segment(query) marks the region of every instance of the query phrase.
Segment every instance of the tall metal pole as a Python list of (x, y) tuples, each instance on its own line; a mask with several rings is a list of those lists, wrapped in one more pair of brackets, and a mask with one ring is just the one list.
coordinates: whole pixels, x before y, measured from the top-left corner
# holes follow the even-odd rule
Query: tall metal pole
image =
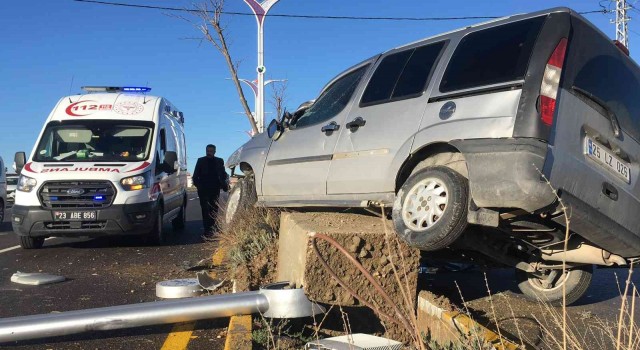
[(263, 132), (265, 123), (264, 114), (264, 88), (265, 84), (264, 79), (264, 75), (266, 71), (266, 67), (264, 65), (264, 20), (268, 12), (273, 5), (280, 0), (265, 0), (260, 2), (256, 0), (244, 0), (245, 3), (250, 6), (256, 18), (258, 29), (258, 64), (256, 69), (258, 75), (256, 107), (256, 114), (257, 124), (259, 132)]
[(616, 26), (616, 40), (623, 44), (629, 50), (628, 33), (628, 25), (627, 23), (630, 19), (627, 15), (628, 6), (626, 0), (616, 0), (616, 18), (615, 22)]
[(153, 325), (185, 322), (258, 313), (269, 318), (292, 318), (307, 317), (326, 311), (321, 307), (308, 300), (303, 290), (299, 288), (290, 288), (288, 282), (280, 282), (264, 286), (258, 291), (151, 302), (63, 312), (7, 318), (0, 318), (0, 343), (74, 334), (90, 331), (114, 330)]

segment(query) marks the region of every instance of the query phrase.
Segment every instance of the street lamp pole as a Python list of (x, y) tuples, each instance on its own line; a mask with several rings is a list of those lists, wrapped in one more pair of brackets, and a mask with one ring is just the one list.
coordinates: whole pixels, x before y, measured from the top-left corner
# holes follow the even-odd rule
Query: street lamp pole
[(266, 71), (264, 64), (264, 20), (270, 8), (280, 0), (266, 0), (262, 1), (254, 0), (243, 0), (252, 10), (256, 18), (258, 29), (258, 57), (257, 74), (258, 74), (256, 106), (256, 119), (258, 130), (259, 132), (263, 132), (265, 123), (264, 114), (264, 85), (265, 87), (264, 75)]

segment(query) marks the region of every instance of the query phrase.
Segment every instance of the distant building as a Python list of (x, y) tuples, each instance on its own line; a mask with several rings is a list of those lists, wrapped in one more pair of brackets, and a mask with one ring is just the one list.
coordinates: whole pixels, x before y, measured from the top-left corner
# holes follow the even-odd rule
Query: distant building
[(189, 172), (187, 172), (187, 187), (193, 187), (193, 181), (192, 174)]

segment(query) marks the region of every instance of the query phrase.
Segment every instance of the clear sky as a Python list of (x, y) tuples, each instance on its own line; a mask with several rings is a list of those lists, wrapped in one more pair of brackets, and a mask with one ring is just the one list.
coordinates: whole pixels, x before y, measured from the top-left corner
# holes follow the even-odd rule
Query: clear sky
[[(218, 144), (218, 155), (225, 159), (249, 137), (243, 132), (250, 129), (246, 117), (239, 113), (242, 109), (222, 56), (208, 43), (192, 39), (200, 35), (191, 24), (171, 16), (168, 11), (127, 8), (75, 2), (70, 0), (21, 0), (0, 2), (0, 154), (10, 166), (16, 151), (30, 152), (46, 117), (59, 98), (69, 94), (72, 79), (71, 94), (79, 93), (82, 85), (150, 85), (153, 94), (166, 97), (185, 113), (190, 170), (195, 164), (196, 158), (203, 155), (205, 144)], [(265, 33), (265, 62), (267, 78), (288, 80), (286, 105), (292, 110), (305, 100), (314, 98), (325, 83), (347, 67), (390, 48), (477, 22), (482, 20), (423, 21), (371, 21), (303, 19), (267, 17)], [(337, 16), (418, 17), (502, 16), (566, 5), (578, 11), (598, 10), (600, 2), (608, 6), (608, 1), (588, 0), (392, 0), (326, 0), (322, 1), (280, 0), (269, 14), (303, 14)], [(240, 78), (256, 79), (256, 25), (254, 17), (229, 15), (224, 18), (234, 60), (240, 61)], [(640, 12), (632, 10), (630, 42), (632, 56), (638, 61), (640, 53)], [(586, 17), (610, 36), (614, 38), (613, 14), (591, 14)], [(149, 0), (112, 0), (125, 3), (179, 7), (189, 7), (193, 1)], [(241, 0), (225, 0), (226, 11), (248, 12), (250, 8)], [(253, 94), (246, 88), (249, 105), (254, 108)], [(267, 112), (274, 109), (267, 103)], [(271, 90), (267, 87), (267, 99)]]

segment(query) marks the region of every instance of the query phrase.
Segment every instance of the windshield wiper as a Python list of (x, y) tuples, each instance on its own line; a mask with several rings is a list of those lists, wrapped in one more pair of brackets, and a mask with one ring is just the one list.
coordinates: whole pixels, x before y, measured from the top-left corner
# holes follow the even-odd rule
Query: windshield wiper
[(619, 138), (621, 133), (620, 130), (620, 125), (617, 117), (615, 113), (611, 109), (606, 102), (591, 93), (590, 92), (576, 86), (572, 86), (571, 89), (576, 92), (580, 95), (590, 100), (601, 107), (605, 111), (610, 122), (612, 127), (613, 133), (616, 138)]

